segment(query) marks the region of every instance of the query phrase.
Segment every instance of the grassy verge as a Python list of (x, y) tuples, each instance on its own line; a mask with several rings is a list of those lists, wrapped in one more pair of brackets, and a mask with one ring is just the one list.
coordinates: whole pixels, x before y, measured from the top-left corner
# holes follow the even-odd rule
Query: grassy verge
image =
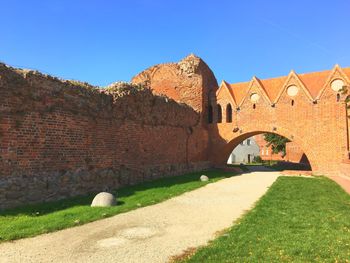
[(180, 176), (165, 178), (133, 186), (126, 187), (117, 190), (118, 205), (113, 207), (106, 208), (90, 207), (93, 195), (72, 198), (59, 201), (34, 205), (30, 205), (0, 212), (0, 241), (12, 240), (36, 235), (70, 227), (82, 224), (128, 211), (160, 202), (183, 193), (203, 186), (207, 184), (233, 175), (232, 172), (212, 171), (206, 171), (204, 174), (210, 177), (210, 182), (200, 182), (199, 177), (203, 173), (193, 173)]
[(350, 196), (331, 180), (322, 177), (318, 178), (280, 177), (252, 210), (228, 231), (205, 247), (201, 248), (191, 257), (182, 261), (189, 262), (350, 262)]
[(275, 163), (271, 163), (271, 165), (269, 165), (269, 169), (270, 168), (277, 171), (290, 170), (304, 170), (308, 171), (312, 169), (311, 168), (309, 165), (305, 164), (294, 163), (284, 162), (277, 162)]

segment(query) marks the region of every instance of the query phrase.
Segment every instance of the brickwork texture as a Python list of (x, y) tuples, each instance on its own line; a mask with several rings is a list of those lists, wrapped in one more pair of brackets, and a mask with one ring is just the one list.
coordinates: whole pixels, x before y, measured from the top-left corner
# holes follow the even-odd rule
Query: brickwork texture
[[(248, 83), (229, 84), (225, 82), (218, 84), (213, 73), (204, 61), (193, 54), (176, 63), (161, 64), (149, 68), (134, 77), (130, 83), (116, 83), (104, 88), (94, 87), (86, 83), (58, 79), (35, 71), (18, 69), (0, 63), (0, 209), (32, 203), (54, 200), (90, 193), (95, 193), (166, 176), (175, 176), (187, 172), (201, 170), (224, 164), (235, 146), (248, 137), (265, 132), (273, 132), (288, 138), (306, 154), (315, 173), (330, 174), (349, 170), (349, 131), (346, 104), (347, 91), (335, 92), (331, 87), (333, 80), (342, 79), (344, 86), (349, 85), (350, 70), (336, 66), (332, 71), (300, 76), (292, 71), (289, 76), (273, 80), (261, 80), (254, 78)], [(292, 99), (287, 88), (293, 85), (297, 87), (298, 92)], [(219, 117), (219, 107), (222, 111)]]

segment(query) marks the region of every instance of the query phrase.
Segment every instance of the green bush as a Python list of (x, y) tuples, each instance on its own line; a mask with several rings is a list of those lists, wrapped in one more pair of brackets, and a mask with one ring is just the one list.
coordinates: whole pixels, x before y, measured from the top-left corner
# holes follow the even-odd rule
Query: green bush
[(262, 163), (263, 161), (261, 157), (259, 156), (255, 156), (253, 159), (253, 163)]

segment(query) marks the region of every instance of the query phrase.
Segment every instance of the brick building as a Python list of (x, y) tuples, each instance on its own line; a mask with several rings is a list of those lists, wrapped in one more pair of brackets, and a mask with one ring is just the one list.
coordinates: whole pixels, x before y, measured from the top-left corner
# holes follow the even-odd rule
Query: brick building
[(260, 156), (262, 160), (267, 161), (271, 160), (276, 161), (283, 161), (285, 160), (281, 153), (273, 153), (272, 148), (272, 146), (267, 146), (267, 142), (265, 141), (264, 136), (263, 134), (259, 134), (254, 136), (255, 140), (259, 147), (260, 151)]

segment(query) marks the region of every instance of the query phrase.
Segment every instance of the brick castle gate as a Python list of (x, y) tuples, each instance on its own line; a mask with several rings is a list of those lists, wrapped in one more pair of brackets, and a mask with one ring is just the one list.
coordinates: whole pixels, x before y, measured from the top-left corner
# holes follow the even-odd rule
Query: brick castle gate
[(253, 77), (251, 81), (243, 83), (229, 84), (223, 81), (214, 96), (210, 98), (209, 112), (213, 115), (208, 117), (212, 123), (208, 126), (211, 139), (211, 160), (215, 163), (224, 163), (226, 157), (234, 147), (244, 139), (253, 135), (264, 132), (270, 132), (282, 135), (300, 146), (308, 158), (314, 173), (338, 173), (342, 163), (349, 159), (349, 136), (348, 113), (346, 102), (348, 94), (345, 90), (349, 86), (350, 68), (341, 69), (337, 64), (332, 70), (305, 74), (298, 74), (292, 71), (287, 76), (263, 80)]
[(0, 63), (0, 209), (30, 203), (47, 201), (106, 190), (167, 176), (179, 175), (191, 171), (197, 171), (225, 163), (230, 153), (242, 140), (259, 133), (270, 132), (282, 135), (300, 146), (308, 158), (315, 173), (324, 174), (344, 173), (350, 176), (349, 149), (349, 119), (350, 111), (346, 106), (346, 99), (349, 95), (350, 69), (336, 66), (331, 70), (306, 74), (296, 74), (293, 70), (288, 76), (263, 80), (253, 77), (250, 82), (229, 84), (224, 81), (219, 86), (213, 73), (204, 61), (193, 54), (176, 63), (161, 64), (149, 68), (134, 77), (131, 84), (118, 83), (102, 88), (79, 82), (63, 80), (34, 71), (12, 68)]

